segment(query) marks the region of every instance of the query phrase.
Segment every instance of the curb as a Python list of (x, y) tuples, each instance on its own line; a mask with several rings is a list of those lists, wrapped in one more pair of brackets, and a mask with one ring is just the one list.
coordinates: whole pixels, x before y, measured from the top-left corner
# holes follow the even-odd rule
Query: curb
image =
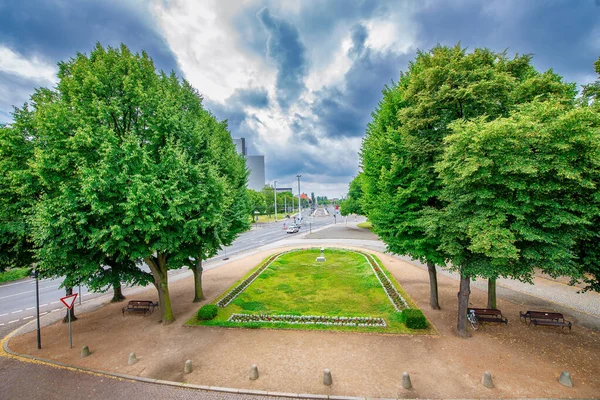
[[(7, 355), (27, 360), (20, 360), (26, 362), (29, 360), (60, 367), (74, 371), (87, 373), (99, 376), (104, 376), (112, 378), (154, 384), (198, 390), (226, 393), (249, 395), (303, 399), (321, 399), (344, 400), (366, 400), (366, 397), (338, 396), (334, 396), (319, 394), (303, 394), (283, 392), (274, 392), (258, 390), (227, 388), (229, 387), (208, 386), (188, 383), (163, 380), (97, 370), (69, 365), (64, 363), (39, 357), (18, 353), (11, 350), (8, 345), (10, 338), (27, 325), (35, 321), (35, 319), (14, 330), (1, 340), (2, 348)], [(373, 400), (385, 400), (383, 399), (377, 399), (373, 398)]]

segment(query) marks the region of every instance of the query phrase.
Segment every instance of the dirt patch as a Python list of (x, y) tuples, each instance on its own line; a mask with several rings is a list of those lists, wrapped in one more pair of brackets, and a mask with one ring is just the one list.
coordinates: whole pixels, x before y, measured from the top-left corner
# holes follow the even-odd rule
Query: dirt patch
[[(512, 397), (596, 397), (600, 391), (600, 341), (597, 333), (575, 325), (571, 334), (554, 327), (535, 327), (519, 322), (518, 312), (529, 307), (499, 299), (498, 306), (510, 320), (508, 326), (485, 324), (469, 339), (460, 339), (455, 334), (458, 283), (450, 278), (439, 275), (440, 312), (428, 308), (429, 291), (427, 271), (410, 264), (373, 251), (440, 331), (440, 336), (408, 336), (308, 331), (253, 330), (182, 326), (203, 303), (193, 303), (193, 282), (192, 277), (170, 284), (176, 323), (162, 327), (159, 312), (147, 316), (121, 314), (122, 304), (109, 304), (96, 311), (81, 316), (73, 325), (73, 349), (69, 349), (67, 324), (59, 323), (43, 328), (44, 348), (37, 351), (35, 331), (12, 339), (9, 346), (15, 351), (52, 359), (73, 365), (126, 374), (207, 385), (285, 392), (408, 398), (420, 397), (485, 398)], [(257, 254), (205, 272), (204, 283), (207, 299), (213, 299), (273, 251)], [(561, 386), (557, 380), (562, 370), (570, 371), (576, 385), (571, 389)], [(489, 390), (480, 384), (484, 371), (491, 371), (496, 388)], [(486, 304), (486, 293), (473, 288), (471, 303), (477, 305)], [(400, 384), (403, 371), (410, 372), (414, 390), (403, 390)], [(325, 368), (331, 369), (334, 383), (330, 388), (322, 385), (322, 373)], [(260, 378), (254, 382), (247, 379), (251, 364), (258, 364)], [(194, 362), (194, 371), (186, 376), (182, 373), (187, 358)], [(149, 290), (135, 299), (157, 300), (156, 291)], [(138, 356), (139, 362), (131, 367), (127, 363), (128, 354), (133, 351)], [(88, 345), (93, 354), (81, 360), (80, 351), (82, 345)]]

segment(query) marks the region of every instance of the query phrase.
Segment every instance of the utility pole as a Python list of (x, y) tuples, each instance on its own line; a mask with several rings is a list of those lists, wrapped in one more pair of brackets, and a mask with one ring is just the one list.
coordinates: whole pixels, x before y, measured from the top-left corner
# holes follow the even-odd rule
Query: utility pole
[(274, 181), (274, 200), (275, 218), (275, 222), (277, 222), (277, 185), (276, 187), (277, 181)]
[(284, 196), (284, 211), (287, 216), (287, 196)]
[(300, 179), (301, 175), (297, 175), (298, 183), (298, 203), (299, 217), (300, 221), (302, 220), (301, 207), (301, 200), (300, 183)]

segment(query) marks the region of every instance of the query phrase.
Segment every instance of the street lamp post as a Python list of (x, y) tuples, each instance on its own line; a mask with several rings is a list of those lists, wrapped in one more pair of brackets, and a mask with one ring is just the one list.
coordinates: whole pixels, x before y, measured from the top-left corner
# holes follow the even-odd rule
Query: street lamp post
[(298, 204), (299, 216), (299, 220), (302, 221), (301, 206), (301, 200), (300, 183), (300, 179), (301, 175), (297, 175), (298, 183)]
[(276, 187), (277, 181), (274, 181), (274, 200), (275, 218), (275, 222), (277, 222), (277, 185)]
[(40, 322), (39, 301), (39, 289), (38, 272), (37, 267), (34, 271), (34, 275), (36, 282), (36, 302), (37, 324), (37, 345), (38, 349), (41, 349), (41, 341)]

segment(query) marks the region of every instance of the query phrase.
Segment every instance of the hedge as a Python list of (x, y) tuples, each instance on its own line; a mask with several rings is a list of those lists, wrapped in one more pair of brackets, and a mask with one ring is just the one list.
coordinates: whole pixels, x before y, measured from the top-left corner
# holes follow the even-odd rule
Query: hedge
[(425, 329), (429, 326), (427, 320), (421, 310), (415, 309), (406, 309), (402, 310), (401, 319), (406, 326), (411, 329)]
[(208, 304), (203, 306), (198, 310), (197, 316), (198, 320), (210, 320), (214, 319), (217, 315), (218, 311), (218, 307), (216, 305), (212, 304)]

